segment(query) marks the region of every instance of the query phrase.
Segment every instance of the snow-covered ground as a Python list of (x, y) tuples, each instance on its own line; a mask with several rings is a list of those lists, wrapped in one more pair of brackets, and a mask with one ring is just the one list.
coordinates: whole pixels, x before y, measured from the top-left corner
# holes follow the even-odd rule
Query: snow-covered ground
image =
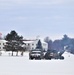
[(70, 54), (66, 52), (62, 55), (66, 58), (63, 60), (52, 60), (54, 59), (50, 60), (29, 60), (28, 56), (28, 52), (24, 53), (24, 56), (23, 57), (19, 55), (17, 58), (17, 56), (13, 56), (12, 58), (12, 56), (8, 56), (9, 53), (5, 52), (7, 53), (3, 53), (1, 57), (0, 55), (0, 75), (74, 75), (74, 55)]

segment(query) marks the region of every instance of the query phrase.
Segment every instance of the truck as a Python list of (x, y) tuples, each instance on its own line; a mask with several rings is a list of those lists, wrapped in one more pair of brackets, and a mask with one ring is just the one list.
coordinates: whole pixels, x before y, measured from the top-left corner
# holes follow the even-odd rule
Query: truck
[(51, 60), (52, 59), (59, 59), (63, 60), (64, 58), (65, 57), (61, 55), (64, 53), (64, 50), (60, 51), (54, 50), (48, 50), (45, 55), (44, 58), (47, 59)]
[(31, 50), (29, 53), (29, 58), (30, 60), (37, 59), (43, 59), (44, 55), (42, 50), (40, 49), (33, 49), (35, 50)]

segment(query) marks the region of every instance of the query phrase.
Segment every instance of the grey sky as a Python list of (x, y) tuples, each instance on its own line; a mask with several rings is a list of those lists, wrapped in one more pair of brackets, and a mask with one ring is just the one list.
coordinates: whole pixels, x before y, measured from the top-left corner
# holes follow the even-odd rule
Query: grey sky
[(12, 30), (14, 30), (25, 37), (34, 37), (38, 35), (40, 35), (42, 37), (49, 36), (51, 39), (60, 38), (65, 34), (69, 35), (70, 37), (74, 37), (74, 10), (74, 0), (0, 0), (0, 33), (1, 31), (3, 35), (5, 35)]

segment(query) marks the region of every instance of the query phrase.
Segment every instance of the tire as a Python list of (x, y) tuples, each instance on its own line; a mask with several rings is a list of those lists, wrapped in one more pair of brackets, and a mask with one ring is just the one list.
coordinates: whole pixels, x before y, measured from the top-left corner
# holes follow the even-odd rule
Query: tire
[(31, 60), (33, 60), (33, 58), (31, 57), (28, 58)]
[(51, 60), (51, 58), (48, 59)]
[(59, 58), (62, 60), (65, 58), (62, 56)]

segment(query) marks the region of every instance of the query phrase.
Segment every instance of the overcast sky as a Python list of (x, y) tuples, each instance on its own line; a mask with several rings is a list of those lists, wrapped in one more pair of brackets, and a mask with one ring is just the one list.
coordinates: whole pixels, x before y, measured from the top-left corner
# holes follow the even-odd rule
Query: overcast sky
[(74, 0), (0, 0), (0, 33), (1, 31), (3, 35), (5, 35), (11, 31), (12, 30), (14, 30), (25, 37), (36, 37), (38, 35), (42, 37), (44, 37), (49, 36), (51, 39), (60, 38), (65, 34), (66, 34), (71, 37), (74, 37)]

